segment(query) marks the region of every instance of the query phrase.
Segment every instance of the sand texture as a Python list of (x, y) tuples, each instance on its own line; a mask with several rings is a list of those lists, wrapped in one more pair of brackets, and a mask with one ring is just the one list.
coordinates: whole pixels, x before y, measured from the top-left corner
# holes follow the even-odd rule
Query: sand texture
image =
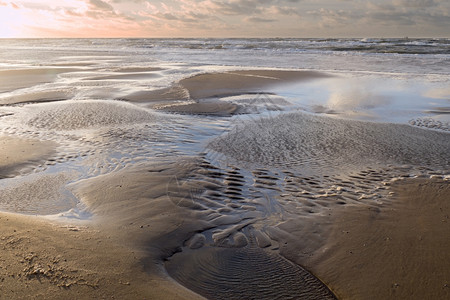
[(2, 93), (16, 90), (17, 89), (31, 87), (40, 84), (54, 81), (57, 78), (58, 74), (77, 71), (76, 68), (55, 68), (42, 68), (24, 69), (2, 70), (0, 72), (0, 93)]
[(276, 298), (289, 299), (336, 299), (327, 287), (319, 280), (303, 268), (287, 260), (275, 253), (266, 251), (258, 246), (255, 241), (250, 241), (249, 245), (242, 247), (203, 248), (199, 250), (187, 251), (186, 250), (170, 259), (166, 265), (169, 274), (175, 279), (187, 287), (210, 299), (272, 299)]
[(148, 111), (125, 102), (113, 101), (102, 101), (96, 100), (74, 101), (68, 101), (60, 102), (50, 105), (46, 103), (33, 106), (27, 115), (26, 124), (36, 128), (41, 128), (49, 130), (72, 130), (89, 128), (93, 128), (148, 122), (155, 121), (156, 117)]
[(336, 294), (342, 299), (446, 299), (450, 297), (450, 252), (448, 252), (450, 231), (450, 185), (448, 181), (415, 179), (400, 182), (393, 187), (395, 194), (393, 204), (377, 210), (364, 207), (350, 207), (336, 211), (331, 218), (331, 230), (324, 244), (311, 258), (298, 260), (323, 279)]
[(272, 117), (259, 119), (254, 122), (239, 122), (231, 129), (229, 133), (221, 136), (211, 142), (208, 146), (212, 149), (244, 162), (282, 167), (296, 165), (308, 168), (328, 168), (331, 173), (333, 169), (345, 168), (346, 169), (377, 164), (377, 162), (417, 165), (423, 164), (434, 166), (448, 167), (449, 162), (448, 151), (450, 147), (450, 141), (448, 134), (444, 133), (424, 130), (405, 125), (371, 123), (317, 116), (298, 112), (276, 117)]
[(327, 77), (329, 75), (313, 71), (289, 71), (267, 70), (242, 70), (238, 71), (220, 73), (204, 74), (181, 80), (180, 84), (188, 90), (189, 94), (192, 99), (202, 99), (207, 98), (229, 96), (252, 92), (268, 92), (272, 86), (280, 85), (296, 81)]
[[(135, 92), (118, 98), (120, 99), (133, 102), (150, 103), (149, 107), (169, 112), (185, 114), (198, 114), (224, 116), (246, 112), (242, 109), (245, 105), (223, 101), (227, 97), (246, 94), (251, 95), (250, 102), (259, 102), (254, 100), (261, 94), (270, 93), (274, 87), (279, 87), (290, 83), (315, 79), (330, 77), (327, 74), (313, 71), (292, 71), (270, 70), (239, 70), (230, 72), (201, 74), (181, 80), (171, 87), (152, 91), (143, 91)], [(169, 100), (178, 100), (179, 102), (166, 105), (154, 105)]]
[(300, 104), (281, 94), (284, 87), (297, 84), (306, 89), (309, 83), (321, 84), (334, 76), (313, 71), (279, 70), (235, 70), (223, 67), (209, 73), (211, 66), (197, 66), (187, 70), (182, 63), (131, 63), (122, 56), (100, 51), (96, 53), (55, 58), (46, 66), (0, 71), (0, 128), (0, 299), (372, 299), (445, 299), (449, 297), (449, 198), (450, 137), (444, 126), (428, 122), (395, 124), (348, 120), (323, 106), (306, 112)]
[(34, 139), (28, 139), (18, 138), (11, 136), (0, 136), (0, 179), (3, 178), (12, 177), (19, 174), (21, 170), (32, 167), (34, 165), (44, 162), (55, 153), (56, 143), (42, 141)]
[(57, 223), (53, 224), (38, 218), (28, 217), (12, 214), (0, 213), (0, 225), (2, 229), (0, 236), (0, 299), (7, 299), (160, 299), (194, 299), (199, 298), (185, 289), (174, 287), (172, 282), (149, 275), (143, 268), (141, 262), (142, 254), (113, 238), (113, 233), (107, 233), (90, 226), (69, 226)]

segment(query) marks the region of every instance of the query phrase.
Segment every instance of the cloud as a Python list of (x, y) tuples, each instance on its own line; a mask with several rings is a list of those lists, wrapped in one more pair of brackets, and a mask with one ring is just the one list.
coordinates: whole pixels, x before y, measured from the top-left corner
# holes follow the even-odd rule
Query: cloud
[(107, 11), (114, 11), (114, 8), (108, 3), (101, 0), (89, 0), (90, 7), (96, 9)]
[(342, 26), (347, 25), (354, 22), (361, 17), (354, 12), (341, 10), (332, 10), (323, 8), (319, 8), (321, 9), (306, 12), (308, 15), (313, 17), (317, 20), (317, 24), (321, 27), (327, 27)]
[(19, 9), (20, 8), (16, 3), (12, 2), (8, 2), (0, 1), (0, 6), (10, 6), (15, 9)]
[(429, 8), (438, 5), (440, 1), (432, 0), (394, 0), (393, 2), (394, 6), (403, 7), (423, 8)]
[(447, 26), (447, 29), (450, 24), (450, 5), (446, 2), (438, 0), (395, 0), (390, 3), (385, 5), (378, 5), (371, 3), (367, 4), (369, 9), (366, 16), (367, 21), (372, 22), (379, 22), (379, 25), (392, 26), (424, 26), (427, 28)]
[(264, 18), (258, 17), (250, 17), (246, 18), (246, 21), (256, 23), (268, 23), (277, 22), (277, 20), (275, 19)]
[(261, 13), (261, 4), (265, 4), (263, 2), (259, 5), (257, 1), (249, 0), (237, 0), (233, 1), (213, 1), (213, 5), (216, 6), (214, 10), (216, 13), (228, 15), (240, 15), (257, 14)]
[(316, 24), (316, 31), (321, 32), (325, 32), (329, 35), (337, 34), (343, 36), (404, 36), (406, 35), (413, 36), (417, 35), (424, 36), (448, 35), (444, 28), (449, 28), (450, 24), (450, 2), (442, 0), (404, 0), (368, 1), (361, 1), (357, 2), (344, 0), (339, 0), (334, 3), (347, 3), (331, 8), (323, 7), (315, 9), (309, 10), (298, 16), (302, 18), (307, 18), (310, 22), (309, 28), (314, 26), (311, 24)]
[[(65, 28), (74, 32), (78, 29), (81, 34), (91, 34), (90, 28), (96, 28), (96, 35), (101, 35), (102, 29), (106, 37), (111, 35), (116, 29), (127, 35), (123, 28), (131, 28), (141, 36), (154, 36), (156, 32), (166, 36), (288, 36), (384, 36), (388, 35), (409, 36), (448, 36), (450, 24), (450, 2), (446, 0), (325, 0), (169, 0), (64, 0), (60, 1), (42, 0), (14, 0), (34, 21), (37, 28), (59, 28), (52, 31), (48, 30), (44, 32), (64, 32)], [(0, 8), (7, 5), (11, 10), (13, 3), (7, 0), (0, 0)]]

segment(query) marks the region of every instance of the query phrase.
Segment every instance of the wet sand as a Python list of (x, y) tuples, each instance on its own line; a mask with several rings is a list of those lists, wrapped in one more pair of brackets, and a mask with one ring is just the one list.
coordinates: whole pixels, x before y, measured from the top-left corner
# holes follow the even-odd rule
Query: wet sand
[(311, 257), (297, 259), (297, 262), (304, 265), (315, 274), (324, 280), (340, 299), (448, 299), (450, 295), (450, 253), (448, 249), (450, 245), (450, 197), (450, 182), (440, 180), (410, 179), (400, 181), (393, 186), (394, 196), (391, 204), (375, 209), (368, 207), (347, 207), (333, 212), (329, 223), (330, 230), (323, 246), (313, 253)]
[(58, 74), (77, 71), (79, 69), (73, 68), (58, 68), (54, 67), (52, 68), (46, 68), (24, 69), (0, 70), (0, 93), (2, 93), (17, 90), (17, 89), (31, 87), (40, 84), (54, 81), (57, 78)]
[(3, 178), (12, 177), (18, 175), (22, 169), (41, 163), (56, 153), (56, 143), (48, 141), (42, 141), (35, 139), (27, 139), (10, 136), (0, 136), (0, 179)]
[[(313, 71), (258, 70), (239, 70), (230, 72), (201, 74), (181, 80), (169, 88), (162, 89), (151, 91), (142, 91), (133, 93), (119, 98), (130, 102), (147, 103), (149, 107), (156, 109), (175, 113), (226, 116), (242, 112), (238, 104), (222, 101), (221, 98), (245, 94), (253, 94), (252, 99), (258, 98), (258, 94), (271, 93), (272, 88), (295, 82), (331, 77), (327, 74)], [(177, 102), (167, 104), (171, 100)]]
[[(2, 296), (16, 298), (43, 295), (47, 298), (112, 297), (127, 299), (143, 298), (194, 299), (198, 297), (167, 277), (162, 262), (180, 250), (179, 245), (189, 245), (193, 250), (183, 250), (179, 258), (176, 254), (168, 267), (169, 274), (198, 293), (215, 299), (234, 298), (267, 288), (267, 295), (306, 295), (304, 299), (324, 299), (327, 290), (313, 283), (317, 279), (291, 262), (298, 263), (323, 281), (339, 299), (421, 299), (429, 297), (442, 300), (449, 296), (448, 245), (450, 207), (447, 200), (450, 189), (450, 182), (441, 180), (413, 179), (397, 181), (393, 187), (395, 195), (388, 205), (370, 206), (349, 205), (331, 209), (327, 215), (295, 221), (297, 229), (284, 233), (292, 224), (268, 231), (270, 236), (266, 242), (245, 230), (248, 237), (256, 237), (253, 241), (222, 247), (195, 246), (188, 238), (209, 228), (235, 221), (207, 221), (212, 212), (199, 208), (185, 192), (202, 182), (192, 181), (171, 187), (177, 193), (167, 193), (167, 184), (175, 173), (180, 176), (180, 167), (187, 173), (196, 160), (169, 165), (143, 165), (78, 183), (70, 188), (82, 199), (95, 214), (94, 221), (70, 226), (50, 220), (5, 213), (0, 214), (1, 234), (0, 245), (3, 249), (0, 262), (0, 269)], [(244, 280), (230, 295), (228, 289), (237, 278)], [(198, 288), (191, 283), (201, 284), (196, 279), (205, 277), (205, 282)], [(215, 281), (222, 290), (205, 285)], [(301, 285), (305, 279), (307, 284), (303, 289)], [(261, 275), (261, 281), (252, 282)]]
[(52, 101), (58, 101), (70, 99), (73, 93), (69, 91), (57, 90), (41, 91), (36, 92), (22, 93), (19, 95), (0, 98), (0, 104), (4, 104), (9, 105), (25, 103), (47, 102)]
[(115, 174), (111, 174), (80, 182), (71, 186), (74, 193), (81, 198), (95, 215), (92, 221), (71, 221), (72, 226), (53, 218), (43, 218), (5, 213), (0, 213), (0, 225), (2, 229), (0, 236), (0, 246), (3, 250), (0, 255), (0, 290), (2, 297), (13, 298), (77, 299), (81, 298), (160, 299), (200, 299), (200, 297), (181, 286), (165, 275), (162, 259), (171, 255), (190, 233), (203, 228), (193, 217), (192, 213), (175, 204), (182, 200), (183, 194), (182, 187), (176, 187), (180, 199), (172, 197), (172, 202), (167, 195), (167, 183), (176, 173), (181, 179), (192, 163), (186, 162), (181, 165), (144, 165), (125, 169)]
[(223, 116), (228, 116), (232, 115), (238, 111), (239, 107), (238, 105), (232, 103), (222, 102), (219, 100), (217, 101), (193, 102), (182, 102), (178, 104), (154, 106), (153, 107), (159, 110), (176, 113), (183, 114), (210, 115)]
[(95, 298), (104, 299), (201, 299), (196, 295), (161, 276), (150, 275), (142, 266), (143, 253), (116, 239), (114, 233), (100, 230), (94, 226), (68, 226), (63, 224), (50, 222), (39, 218), (14, 214), (0, 213), (0, 225), (2, 229), (0, 236), (0, 294), (2, 299), (91, 299)]
[[(18, 118), (28, 129), (24, 132), (14, 128), (9, 131), (25, 135), (35, 130), (42, 135), (72, 140), (71, 148), (87, 147), (85, 154), (65, 155), (95, 164), (84, 178), (77, 173), (33, 174), (23, 166), (35, 167), (48, 160), (56, 161), (57, 143), (12, 136), (0, 136), (0, 178), (23, 174), (28, 176), (20, 184), (4, 188), (0, 194), (12, 204), (10, 211), (41, 214), (56, 214), (72, 207), (73, 203), (58, 204), (62, 187), (73, 196), (90, 215), (84, 220), (70, 219), (71, 212), (42, 218), (0, 212), (0, 248), (4, 249), (0, 255), (0, 295), (10, 298), (89, 298), (154, 299), (247, 298), (270, 299), (280, 296), (308, 299), (387, 299), (448, 297), (448, 254), (448, 208), (449, 180), (435, 179), (397, 180), (417, 174), (427, 179), (432, 173), (441, 176), (448, 168), (448, 134), (401, 125), (359, 122), (301, 113), (295, 113), (237, 124), (225, 134), (211, 138), (203, 152), (193, 156), (153, 157), (145, 154), (136, 162), (127, 157), (119, 163), (117, 158), (104, 157), (105, 153), (130, 151), (130, 155), (146, 141), (163, 144), (162, 135), (154, 135), (150, 128), (162, 120), (161, 113), (147, 110), (141, 106), (177, 113), (226, 116), (239, 112), (239, 104), (220, 100), (229, 96), (267, 92), (274, 86), (295, 81), (326, 77), (322, 73), (299, 71), (252, 70), (197, 75), (156, 91), (137, 91), (119, 98), (130, 102), (107, 100), (72, 100), (55, 103), (42, 103), (9, 108), (17, 114), (5, 117)], [(138, 73), (138, 78), (159, 69), (124, 68), (117, 71)], [(117, 74), (100, 80), (130, 80), (134, 75)], [(27, 209), (38, 195), (36, 212)], [(44, 98), (24, 96), (21, 100)]]
[(323, 73), (312, 71), (290, 71), (268, 70), (240, 70), (231, 72), (203, 74), (181, 80), (180, 84), (189, 91), (189, 94), (192, 99), (202, 99), (216, 97), (222, 97), (254, 92), (260, 93), (269, 91), (271, 86), (285, 84), (298, 81), (330, 77)]

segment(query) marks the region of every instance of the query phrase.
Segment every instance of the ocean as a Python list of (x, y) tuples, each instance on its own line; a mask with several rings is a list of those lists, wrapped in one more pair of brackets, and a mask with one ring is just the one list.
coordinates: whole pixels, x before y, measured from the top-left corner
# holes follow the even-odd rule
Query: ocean
[(32, 60), (34, 56), (44, 58), (52, 52), (88, 51), (118, 53), (134, 57), (132, 61), (144, 61), (155, 60), (165, 62), (173, 62), (199, 64), (210, 64), (255, 67), (266, 67), (348, 71), (357, 71), (416, 74), (433, 74), (448, 75), (448, 56), (450, 52), (450, 40), (445, 38), (439, 39), (411, 39), (407, 38), (393, 39), (375, 39), (366, 38), (362, 39), (3, 39), (0, 44), (3, 63), (16, 60), (16, 56), (29, 50), (27, 59)]

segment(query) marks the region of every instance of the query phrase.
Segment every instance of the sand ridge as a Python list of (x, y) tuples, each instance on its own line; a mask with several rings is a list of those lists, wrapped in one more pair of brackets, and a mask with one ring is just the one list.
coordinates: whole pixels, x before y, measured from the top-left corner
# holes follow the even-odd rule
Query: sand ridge
[(448, 133), (424, 130), (405, 125), (376, 123), (349, 120), (313, 115), (301, 112), (296, 112), (273, 117), (261, 118), (251, 122), (238, 123), (228, 132), (211, 141), (208, 146), (211, 149), (225, 154), (242, 162), (281, 167), (303, 166), (307, 168), (328, 168), (328, 173), (334, 170), (346, 169), (383, 162), (383, 164), (400, 164), (438, 166), (445, 169), (449, 163), (447, 152), (450, 147), (450, 141)]

